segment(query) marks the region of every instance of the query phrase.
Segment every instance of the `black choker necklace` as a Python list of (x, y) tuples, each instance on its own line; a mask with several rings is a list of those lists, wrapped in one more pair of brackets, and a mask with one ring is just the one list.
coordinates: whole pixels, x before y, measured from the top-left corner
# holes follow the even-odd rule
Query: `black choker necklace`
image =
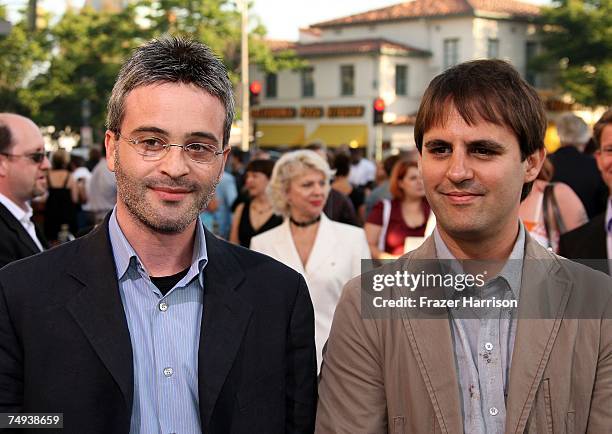
[(303, 222), (299, 222), (293, 219), (294, 218), (290, 216), (290, 222), (295, 225), (299, 227), (307, 227), (312, 225), (320, 221), (321, 217), (321, 215), (320, 215), (315, 218), (309, 221)]

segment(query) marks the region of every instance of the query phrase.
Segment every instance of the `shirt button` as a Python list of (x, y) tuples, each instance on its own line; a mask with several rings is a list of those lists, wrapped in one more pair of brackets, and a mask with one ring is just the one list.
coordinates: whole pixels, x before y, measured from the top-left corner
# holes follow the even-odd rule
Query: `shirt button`
[(159, 310), (163, 312), (167, 311), (169, 306), (168, 305), (167, 303), (163, 302), (161, 302), (158, 307), (159, 307)]
[(491, 407), (489, 410), (490, 415), (495, 416), (499, 413), (498, 409), (495, 407)]
[(167, 377), (169, 377), (173, 375), (173, 369), (170, 367), (168, 367), (163, 370), (163, 374)]
[(493, 344), (489, 342), (486, 342), (484, 346), (487, 351), (491, 351), (493, 348)]

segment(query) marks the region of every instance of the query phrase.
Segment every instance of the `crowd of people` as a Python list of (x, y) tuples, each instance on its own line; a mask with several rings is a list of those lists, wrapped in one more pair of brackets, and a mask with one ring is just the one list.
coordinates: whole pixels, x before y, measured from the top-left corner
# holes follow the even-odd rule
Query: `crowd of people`
[[(0, 114), (0, 319), (0, 413), (64, 413), (64, 433), (347, 433), (462, 432), (479, 434), (510, 432), (608, 432), (612, 423), (612, 283), (608, 259), (612, 256), (612, 111), (607, 111), (590, 131), (582, 119), (569, 113), (556, 121), (562, 147), (547, 159), (543, 140), (547, 122), (540, 97), (506, 61), (480, 60), (456, 65), (433, 79), (425, 93), (415, 123), (416, 150), (387, 156), (379, 165), (365, 158), (363, 150), (314, 143), (275, 158), (264, 150), (248, 155), (228, 147), (234, 112), (233, 90), (224, 66), (206, 46), (186, 39), (168, 37), (144, 43), (123, 65), (109, 99), (104, 153), (87, 161), (58, 150), (48, 158), (39, 129), (31, 120), (15, 114)], [(428, 260), (496, 262), (476, 297), (516, 301), (517, 309), (496, 309), (494, 317), (479, 317), (446, 307), (400, 316), (374, 310), (367, 297), (379, 291), (366, 286), (368, 272), (423, 274), (422, 263)], [(44, 202), (43, 231), (32, 222), (32, 200)], [(455, 300), (464, 289), (451, 285), (435, 296)], [(601, 273), (565, 259), (595, 259)], [(398, 288), (390, 289), (394, 303), (411, 297)], [(596, 143), (594, 155), (582, 152), (588, 141)], [(527, 315), (535, 307), (540, 317)]]

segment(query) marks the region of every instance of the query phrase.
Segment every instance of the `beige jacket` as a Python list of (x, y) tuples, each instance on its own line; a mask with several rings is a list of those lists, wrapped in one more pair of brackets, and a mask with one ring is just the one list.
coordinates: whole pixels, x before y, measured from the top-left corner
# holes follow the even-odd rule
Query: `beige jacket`
[[(531, 308), (549, 312), (548, 319), (519, 319), (512, 359), (507, 402), (506, 433), (585, 433), (599, 434), (612, 433), (612, 285), (610, 277), (571, 262), (550, 253), (527, 235), (519, 309), (519, 317)], [(463, 433), (462, 409), (448, 317), (423, 312), (419, 317), (402, 315), (397, 319), (362, 319), (360, 278), (347, 283), (336, 310), (322, 368), (316, 428), (317, 434), (338, 433), (362, 434), (443, 433)], [(421, 247), (392, 264), (409, 270), (414, 260), (435, 258), (434, 241), (431, 237)], [(580, 311), (590, 319), (577, 319)]]

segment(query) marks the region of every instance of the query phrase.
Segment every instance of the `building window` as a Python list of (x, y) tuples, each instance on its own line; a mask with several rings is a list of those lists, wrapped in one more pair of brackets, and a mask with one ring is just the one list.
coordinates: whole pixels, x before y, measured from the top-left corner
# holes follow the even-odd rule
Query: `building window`
[(443, 42), (443, 53), (444, 57), (443, 61), (444, 69), (446, 69), (459, 63), (459, 39), (456, 38), (452, 39), (445, 39)]
[(487, 57), (490, 59), (495, 59), (499, 58), (499, 40), (495, 38), (489, 38), (487, 42)]
[(408, 65), (395, 65), (395, 91), (396, 95), (407, 95), (408, 73)]
[(275, 73), (268, 73), (266, 76), (266, 98), (276, 98), (277, 96), (277, 74)]
[(341, 79), (341, 96), (349, 96), (354, 95), (354, 65), (341, 65), (340, 69)]
[(310, 67), (311, 68), (306, 68), (301, 71), (301, 75), (302, 97), (314, 97), (314, 68)]
[(537, 43), (533, 41), (528, 41), (526, 44), (526, 63), (525, 78), (527, 82), (533, 86), (537, 85), (536, 84), (536, 73), (534, 69), (530, 65), (531, 60), (537, 55)]

